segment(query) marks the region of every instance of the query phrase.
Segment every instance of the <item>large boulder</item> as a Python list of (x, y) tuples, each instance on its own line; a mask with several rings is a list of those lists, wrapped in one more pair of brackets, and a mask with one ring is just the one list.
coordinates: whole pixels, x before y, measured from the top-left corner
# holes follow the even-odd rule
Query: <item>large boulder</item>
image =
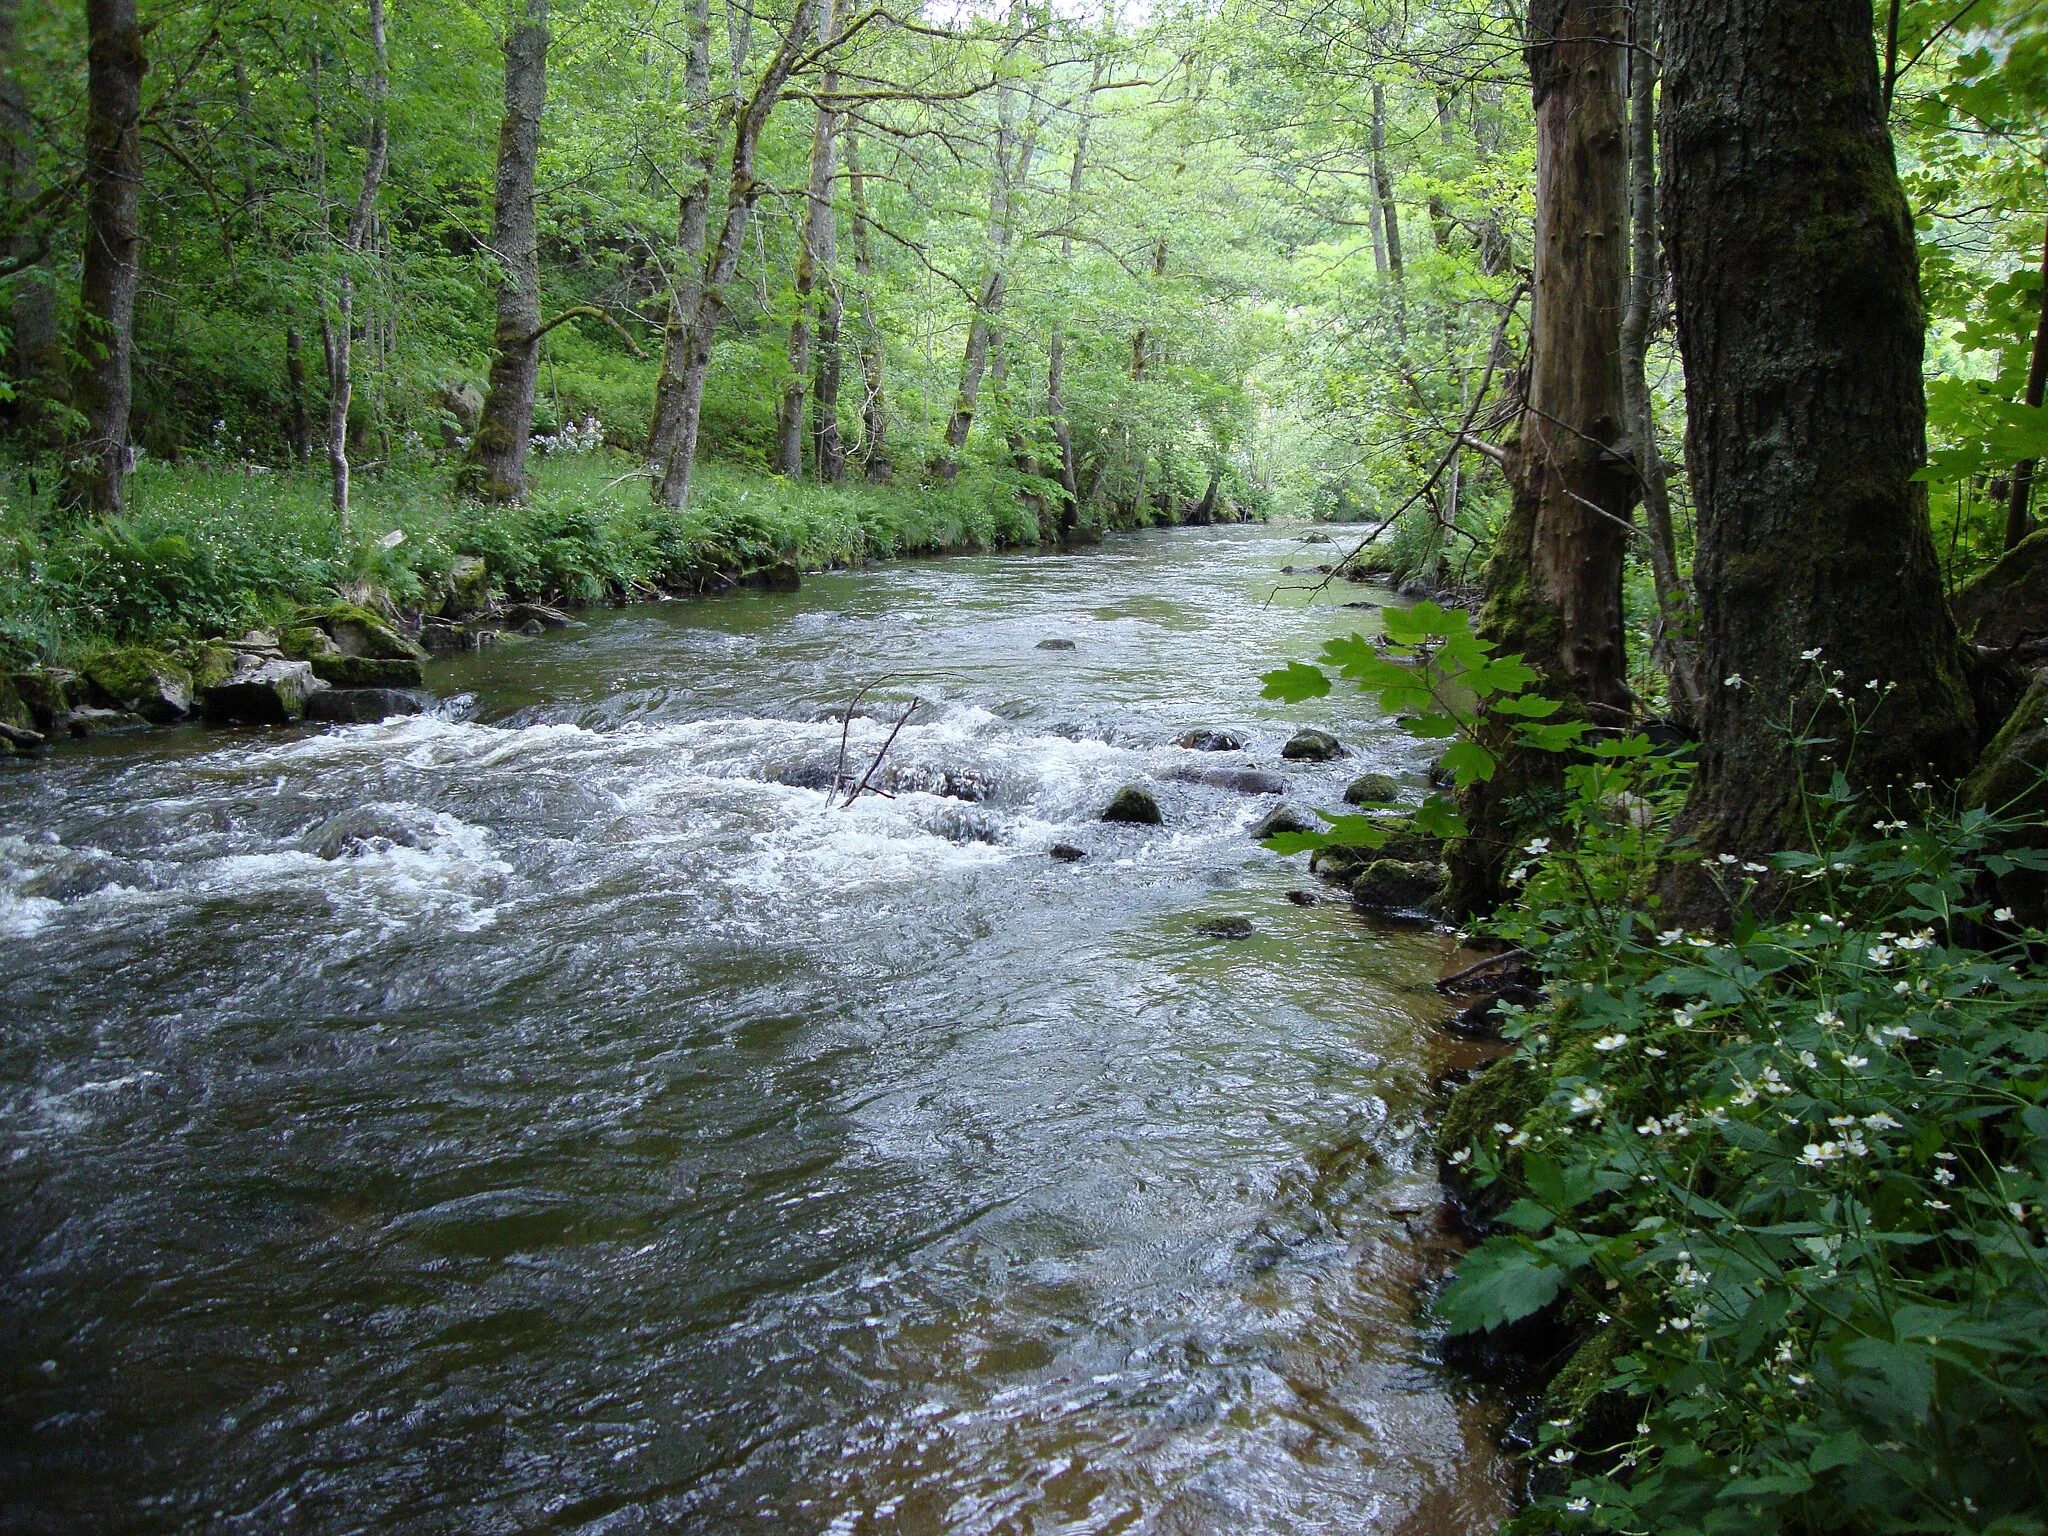
[(83, 673), (91, 703), (97, 707), (135, 714), (152, 723), (162, 724), (182, 719), (190, 712), (192, 703), (190, 670), (169, 656), (144, 647), (129, 647), (100, 652), (85, 663)]
[(423, 710), (420, 700), (411, 694), (393, 689), (374, 687), (328, 687), (309, 694), (304, 703), (304, 719), (333, 724), (377, 723), (391, 717), (417, 715)]
[(485, 611), (491, 603), (491, 589), (488, 566), (481, 556), (464, 556), (456, 559), (450, 566), (445, 594), (440, 606), (440, 616), (450, 619), (460, 619)]
[(1444, 873), (1442, 865), (1381, 857), (1367, 865), (1352, 879), (1350, 887), (1354, 903), (1362, 909), (1381, 911), (1414, 911), (1423, 908), (1435, 894), (1443, 881)]
[(1292, 761), (1327, 762), (1349, 754), (1336, 737), (1326, 732), (1311, 728), (1305, 728), (1296, 732), (1282, 747), (1282, 758)]
[(1253, 839), (1262, 842), (1270, 838), (1284, 834), (1317, 831), (1318, 827), (1291, 806), (1283, 803), (1270, 811), (1253, 827), (1250, 834)]
[(315, 676), (335, 689), (384, 689), (421, 687), (424, 681), (421, 662), (410, 658), (386, 658), (336, 653), (312, 656), (308, 662)]
[(13, 680), (8, 677), (0, 677), (0, 724), (19, 730), (34, 732), (38, 723), (36, 717), (20, 694)]
[(277, 725), (295, 722), (304, 716), (307, 697), (327, 687), (306, 661), (250, 655), (230, 678), (207, 688), (201, 696), (202, 709), (208, 724), (242, 724)]
[(1286, 793), (1288, 781), (1279, 774), (1254, 768), (1208, 767), (1193, 763), (1168, 766), (1160, 772), (1160, 777), (1179, 782), (1197, 783), (1248, 795), (1277, 795)]
[(1369, 772), (1356, 778), (1347, 786), (1343, 797), (1346, 803), (1355, 806), (1395, 803), (1400, 797), (1400, 785), (1390, 775)]
[[(1958, 625), (1965, 637), (1984, 648), (2048, 653), (2048, 527), (2034, 533), (2004, 555), (1995, 566), (1966, 585), (1952, 603)], [(2028, 661), (2048, 660), (2048, 654), (2029, 654)]]
[(237, 653), (227, 644), (217, 641), (210, 641), (193, 648), (189, 654), (193, 693), (195, 700), (208, 688), (231, 677), (238, 665)]
[(423, 659), (424, 651), (376, 614), (368, 610), (350, 606), (337, 606), (307, 614), (307, 622), (325, 631), (341, 654), (376, 659)]
[(84, 701), (84, 685), (76, 672), (58, 668), (42, 668), (12, 673), (10, 680), (16, 694), (30, 714), (36, 729), (46, 734), (53, 732), (57, 718)]
[(39, 731), (0, 720), (0, 742), (19, 755), (32, 755), (41, 750), (46, 741), (45, 735)]
[[(1966, 808), (1986, 807), (2002, 815), (2019, 818), (2048, 818), (2048, 668), (2040, 669), (1963, 786), (1961, 804)], [(2048, 879), (2038, 872), (2016, 867), (1995, 881), (1999, 902), (2014, 909), (2026, 922), (2037, 926), (2048, 922)], [(2003, 840), (2007, 846), (2038, 846), (2048, 835), (2036, 830), (2024, 830)]]
[(1150, 825), (1162, 825), (1163, 817), (1156, 799), (1148, 790), (1135, 786), (1126, 786), (1118, 791), (1100, 817), (1103, 822)]

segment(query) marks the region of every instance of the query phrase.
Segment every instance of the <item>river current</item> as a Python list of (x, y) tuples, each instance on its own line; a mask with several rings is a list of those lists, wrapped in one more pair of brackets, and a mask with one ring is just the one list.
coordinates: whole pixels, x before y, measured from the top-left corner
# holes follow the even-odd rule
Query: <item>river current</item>
[[(1426, 1117), (1433, 1083), (1467, 1051), (1437, 1028), (1441, 936), (1287, 898), (1316, 882), (1247, 835), (1275, 799), (1177, 775), (1246, 766), (1283, 773), (1296, 806), (1339, 809), (1344, 783), (1370, 768), (1420, 787), (1424, 754), (1355, 694), (1292, 709), (1260, 701), (1256, 674), (1378, 616), (1287, 592), (1277, 567), (1321, 557), (1284, 528), (1220, 528), (1131, 535), (1079, 556), (956, 558), (811, 578), (801, 590), (590, 612), (586, 628), (429, 667), (429, 715), (333, 731), (159, 732), (0, 768), (0, 1528), (24, 1531), (1047, 1533), (1489, 1532), (1507, 1504), (1488, 1406), (1430, 1364), (1413, 1297), (1445, 1251)], [(827, 809), (847, 700), (877, 679), (849, 733), (858, 775), (916, 696), (878, 778), (894, 795)], [(1332, 728), (1355, 755), (1330, 765), (1281, 763), (1279, 744), (1300, 723)], [(1102, 806), (1127, 782), (1156, 790), (1164, 827), (1103, 825)], [(1247, 752), (1193, 753), (1171, 743), (1197, 725), (1243, 731)]]

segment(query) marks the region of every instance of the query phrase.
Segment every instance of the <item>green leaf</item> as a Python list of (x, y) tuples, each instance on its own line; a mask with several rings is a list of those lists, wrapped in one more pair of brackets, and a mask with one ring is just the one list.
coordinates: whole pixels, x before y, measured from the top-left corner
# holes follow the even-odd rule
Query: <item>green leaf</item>
[(1591, 727), (1588, 721), (1573, 721), (1552, 724), (1522, 726), (1518, 728), (1517, 739), (1519, 743), (1537, 750), (1557, 752), (1570, 750)]
[(1533, 694), (1499, 697), (1489, 705), (1495, 713), (1531, 719), (1545, 719), (1562, 707), (1560, 701)]
[(1443, 838), (1461, 837), (1467, 835), (1468, 829), (1452, 802), (1442, 795), (1431, 795), (1416, 809), (1411, 818), (1411, 827), (1425, 835)]
[(1262, 675), (1262, 697), (1288, 703), (1298, 703), (1327, 696), (1331, 690), (1329, 678), (1319, 667), (1291, 661), (1285, 668)]
[(1630, 759), (1643, 757), (1653, 749), (1648, 737), (1639, 734), (1621, 739), (1605, 739), (1597, 742), (1589, 749), (1594, 757), (1605, 759)]
[(1454, 1333), (1480, 1332), (1525, 1318), (1553, 1301), (1569, 1282), (1568, 1271), (1550, 1262), (1524, 1240), (1494, 1237), (1462, 1259), (1452, 1280), (1438, 1298), (1435, 1309)]
[(1491, 780), (1497, 767), (1497, 761), (1492, 753), (1475, 741), (1462, 740), (1449, 747), (1442, 759), (1443, 770), (1452, 774), (1458, 788), (1464, 789), (1474, 782)]
[(1261, 846), (1282, 856), (1292, 856), (1308, 852), (1313, 852), (1332, 845), (1334, 841), (1328, 834), (1309, 832), (1287, 832), (1277, 834), (1262, 841)]
[(1460, 725), (1455, 718), (1442, 714), (1426, 714), (1408, 717), (1400, 721), (1403, 730), (1412, 737), (1424, 740), (1452, 739), (1459, 733)]

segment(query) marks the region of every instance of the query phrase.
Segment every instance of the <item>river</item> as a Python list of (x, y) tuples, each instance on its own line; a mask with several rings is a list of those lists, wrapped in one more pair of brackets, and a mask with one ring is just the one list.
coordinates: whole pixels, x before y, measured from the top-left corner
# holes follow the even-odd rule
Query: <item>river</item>
[[(1423, 754), (1355, 694), (1296, 709), (1261, 702), (1256, 674), (1378, 616), (1273, 593), (1278, 566), (1320, 558), (1286, 529), (1238, 527), (1128, 535), (1080, 556), (965, 557), (814, 577), (800, 590), (590, 612), (587, 628), (430, 666), (438, 711), (376, 727), (232, 734), (185, 729), (80, 745), (0, 769), (0, 1338), (0, 1527), (26, 1531), (1404, 1533), (1490, 1532), (1508, 1503), (1489, 1404), (1430, 1365), (1413, 1293), (1444, 1252), (1426, 1115), (1433, 1081), (1469, 1059), (1435, 1024), (1442, 937), (1286, 897), (1315, 882), (1247, 836), (1272, 799), (1168, 777), (1191, 766), (1284, 769), (1297, 805), (1330, 807), (1365, 768), (1420, 785)], [(854, 688), (893, 673), (864, 703), (847, 755), (862, 772), (913, 696), (923, 699), (886, 757), (895, 796), (825, 807)], [(1281, 764), (1277, 748), (1297, 723), (1332, 727), (1356, 755), (1331, 765)], [(1153, 785), (1166, 826), (1106, 826), (1094, 818), (1119, 785)], [(1171, 744), (1194, 725), (1246, 730), (1247, 754), (1198, 754)], [(1216, 937), (1216, 919), (1249, 918), (1249, 938)]]

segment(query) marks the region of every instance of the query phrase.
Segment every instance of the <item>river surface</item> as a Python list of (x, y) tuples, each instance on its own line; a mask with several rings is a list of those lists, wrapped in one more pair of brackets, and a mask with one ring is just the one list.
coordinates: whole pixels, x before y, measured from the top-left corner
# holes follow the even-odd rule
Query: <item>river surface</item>
[[(1318, 558), (1285, 529), (1227, 528), (1132, 535), (1080, 556), (958, 558), (814, 578), (800, 591), (592, 612), (587, 628), (429, 667), (437, 713), (336, 731), (161, 732), (0, 768), (0, 1524), (28, 1531), (1407, 1533), (1489, 1532), (1507, 1503), (1489, 1407), (1429, 1364), (1412, 1297), (1444, 1252), (1426, 1117), (1432, 1083), (1466, 1050), (1435, 1028), (1442, 937), (1286, 898), (1314, 881), (1246, 835), (1275, 800), (1171, 777), (1193, 766), (1284, 769), (1297, 805), (1336, 807), (1347, 778), (1371, 767), (1421, 787), (1422, 755), (1355, 694), (1292, 710), (1259, 701), (1257, 673), (1378, 616), (1271, 594), (1279, 565)], [(862, 773), (913, 696), (922, 699), (883, 763), (894, 796), (826, 807), (854, 689), (889, 674), (854, 719), (847, 758)], [(1298, 722), (1333, 727), (1356, 755), (1332, 765), (1281, 764), (1278, 747)], [(1104, 826), (1100, 808), (1126, 782), (1157, 789), (1164, 827)], [(1171, 744), (1192, 725), (1246, 730), (1248, 753), (1198, 754)]]

